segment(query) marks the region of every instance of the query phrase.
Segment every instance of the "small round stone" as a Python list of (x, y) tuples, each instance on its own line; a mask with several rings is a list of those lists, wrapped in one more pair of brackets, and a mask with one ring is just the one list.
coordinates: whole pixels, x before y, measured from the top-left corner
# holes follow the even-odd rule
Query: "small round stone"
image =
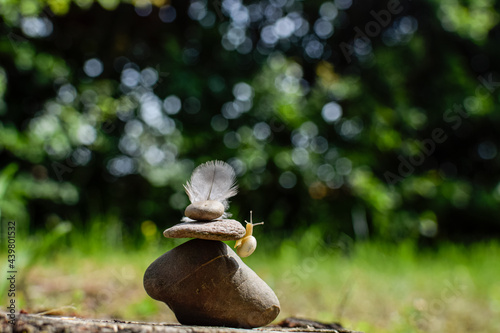
[(154, 261), (146, 270), (143, 281), (145, 290), (152, 298), (166, 303), (174, 313), (180, 323), (186, 325), (217, 326), (252, 328), (267, 325), (277, 317), (280, 311), (280, 303), (272, 289), (251, 269), (245, 264), (229, 246), (222, 242), (196, 239), (187, 242), (167, 252)]
[(202, 201), (193, 203), (188, 206), (185, 210), (185, 216), (194, 220), (203, 221), (208, 221), (213, 220), (220, 217), (224, 214), (225, 207), (221, 202), (212, 200), (208, 200), (206, 201)]
[(240, 222), (230, 219), (225, 219), (209, 222), (184, 222), (167, 229), (163, 233), (166, 238), (196, 238), (210, 240), (217, 240), (224, 241), (241, 239), (245, 234), (246, 231)]

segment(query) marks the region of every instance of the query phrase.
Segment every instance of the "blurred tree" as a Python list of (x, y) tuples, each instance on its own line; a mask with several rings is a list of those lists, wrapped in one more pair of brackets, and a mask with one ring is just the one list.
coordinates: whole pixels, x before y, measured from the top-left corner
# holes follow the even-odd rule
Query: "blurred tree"
[(491, 237), (500, 234), (500, 158), (498, 154), (498, 129), (500, 125), (497, 78), (499, 3), (492, 1), (374, 1), (354, 3), (350, 0), (318, 1), (273, 0), (269, 1), (135, 1), (131, 4), (115, 0), (87, 1), (14, 0), (1, 2), (0, 73), (0, 167), (16, 164), (19, 169), (0, 202), (4, 218), (30, 220), (36, 229), (57, 218), (86, 222), (94, 215), (115, 214), (136, 231), (143, 220), (153, 220), (163, 228), (179, 220), (188, 200), (181, 187), (197, 164), (213, 159), (227, 160), (238, 172), (241, 190), (230, 210), (242, 221), (250, 208), (277, 231), (289, 233), (315, 224), (327, 233), (343, 232), (361, 239), (371, 236), (396, 241), (402, 239), (458, 239)]

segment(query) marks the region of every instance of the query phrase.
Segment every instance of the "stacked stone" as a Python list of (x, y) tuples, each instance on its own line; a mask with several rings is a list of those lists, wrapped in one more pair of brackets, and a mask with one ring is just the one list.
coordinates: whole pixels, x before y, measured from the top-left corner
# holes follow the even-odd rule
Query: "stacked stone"
[[(251, 328), (267, 325), (276, 318), (280, 310), (280, 304), (274, 292), (252, 269), (248, 267), (232, 249), (221, 241), (240, 240), (248, 234), (240, 222), (227, 218), (227, 196), (214, 201), (211, 195), (217, 184), (209, 186), (210, 191), (207, 200), (196, 201), (192, 192), (196, 190), (195, 175), (198, 169), (202, 168), (203, 174), (218, 173), (222, 167), (227, 171), (231, 167), (222, 162), (210, 162), (196, 168), (189, 184), (185, 187), (192, 202), (186, 209), (184, 221), (164, 231), (164, 236), (168, 238), (195, 238), (167, 252), (155, 260), (147, 269), (144, 276), (144, 286), (147, 293), (154, 299), (164, 302), (174, 313), (179, 322), (186, 325), (221, 326)], [(214, 177), (210, 176), (208, 182), (213, 181)], [(231, 181), (233, 190), (235, 183)], [(207, 171), (208, 166), (213, 168)]]

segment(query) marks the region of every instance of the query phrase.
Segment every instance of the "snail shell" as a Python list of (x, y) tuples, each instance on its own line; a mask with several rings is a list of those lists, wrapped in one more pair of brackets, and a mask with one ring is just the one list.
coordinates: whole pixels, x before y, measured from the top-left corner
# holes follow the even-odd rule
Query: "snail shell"
[(238, 255), (239, 256), (243, 258), (243, 257), (247, 257), (249, 256), (255, 251), (257, 244), (256, 238), (253, 236), (246, 236), (242, 241), (240, 246), (238, 246), (236, 251)]
[(206, 201), (194, 202), (187, 207), (185, 211), (185, 216), (191, 219), (201, 221), (208, 221), (216, 219), (220, 217), (224, 214), (225, 207), (221, 202), (213, 200), (208, 200)]

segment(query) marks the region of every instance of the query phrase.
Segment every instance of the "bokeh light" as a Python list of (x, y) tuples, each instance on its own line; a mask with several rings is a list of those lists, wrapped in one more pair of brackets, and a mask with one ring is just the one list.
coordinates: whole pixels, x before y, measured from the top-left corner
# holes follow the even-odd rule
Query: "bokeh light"
[(339, 119), (342, 115), (342, 108), (338, 103), (334, 102), (329, 102), (323, 106), (322, 111), (321, 113), (324, 120), (328, 123), (333, 123)]
[(21, 20), (21, 28), (23, 32), (26, 36), (36, 38), (40, 38), (47, 37), (51, 35), (53, 31), (53, 27), (52, 23), (48, 18), (44, 17), (22, 17)]
[(86, 75), (93, 78), (98, 76), (102, 74), (103, 70), (104, 69), (103, 64), (100, 60), (96, 58), (94, 58), (87, 60), (84, 64), (84, 65), (83, 69)]

